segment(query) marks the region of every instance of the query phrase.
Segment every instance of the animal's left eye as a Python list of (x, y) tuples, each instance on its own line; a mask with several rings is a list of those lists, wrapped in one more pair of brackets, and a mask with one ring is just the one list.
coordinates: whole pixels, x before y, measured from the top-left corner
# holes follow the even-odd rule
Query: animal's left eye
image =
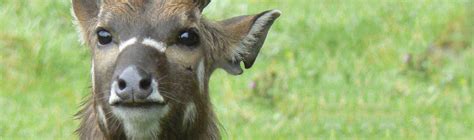
[(97, 31), (97, 35), (99, 43), (99, 44), (104, 45), (106, 45), (112, 42), (112, 34), (108, 31), (102, 28), (99, 28)]
[(181, 44), (188, 46), (194, 46), (199, 44), (199, 35), (193, 30), (185, 30), (187, 31), (183, 31), (179, 34), (178, 39), (178, 43)]

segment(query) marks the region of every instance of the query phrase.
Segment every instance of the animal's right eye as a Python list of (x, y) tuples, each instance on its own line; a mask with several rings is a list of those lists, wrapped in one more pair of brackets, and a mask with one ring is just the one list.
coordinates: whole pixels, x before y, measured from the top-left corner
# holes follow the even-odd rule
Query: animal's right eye
[(199, 37), (197, 33), (193, 29), (189, 29), (191, 30), (188, 30), (181, 32), (179, 36), (178, 37), (178, 42), (181, 44), (188, 46), (194, 46), (198, 44), (199, 42)]
[(96, 33), (97, 33), (98, 39), (100, 45), (106, 45), (111, 43), (112, 41), (112, 34), (108, 31), (104, 29), (100, 28), (101, 29), (98, 29)]

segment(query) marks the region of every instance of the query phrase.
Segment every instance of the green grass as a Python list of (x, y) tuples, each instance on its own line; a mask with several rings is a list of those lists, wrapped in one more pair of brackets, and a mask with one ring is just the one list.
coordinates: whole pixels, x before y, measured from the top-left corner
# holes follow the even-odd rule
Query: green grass
[[(283, 14), (272, 29), (255, 66), (240, 76), (230, 76), (220, 69), (211, 78), (211, 96), (218, 116), (223, 126), (224, 139), (471, 139), (474, 135), (474, 36), (474, 3), (468, 0), (304, 0), (279, 1), (275, 0), (214, 0), (204, 14), (211, 19), (221, 19), (242, 14), (251, 14), (274, 8), (282, 10)], [(0, 0), (0, 139), (65, 139), (76, 138), (73, 132), (79, 122), (73, 118), (83, 98), (90, 92), (90, 55), (88, 49), (80, 44), (72, 22), (69, 0), (54, 1), (36, 0), (21, 1), (11, 0)]]

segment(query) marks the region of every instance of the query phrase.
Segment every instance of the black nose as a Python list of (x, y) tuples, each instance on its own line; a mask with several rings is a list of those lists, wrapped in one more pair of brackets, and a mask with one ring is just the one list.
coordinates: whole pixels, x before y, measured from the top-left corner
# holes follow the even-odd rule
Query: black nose
[(115, 89), (117, 96), (121, 98), (123, 100), (121, 101), (130, 102), (139, 102), (142, 100), (146, 99), (152, 92), (152, 79), (150, 74), (139, 68), (134, 66), (130, 66), (125, 69), (117, 78), (117, 84), (115, 84)]

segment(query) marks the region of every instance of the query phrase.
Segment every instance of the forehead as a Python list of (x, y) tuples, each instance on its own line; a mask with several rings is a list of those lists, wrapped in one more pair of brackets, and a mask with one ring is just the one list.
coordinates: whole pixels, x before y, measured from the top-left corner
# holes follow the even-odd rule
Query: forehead
[(194, 3), (192, 1), (194, 0), (108, 0), (101, 6), (101, 10), (99, 14), (99, 24), (117, 24), (140, 25), (145, 26), (150, 25), (155, 27), (159, 23), (164, 23), (168, 22), (173, 25), (188, 25), (199, 20), (199, 11)]

